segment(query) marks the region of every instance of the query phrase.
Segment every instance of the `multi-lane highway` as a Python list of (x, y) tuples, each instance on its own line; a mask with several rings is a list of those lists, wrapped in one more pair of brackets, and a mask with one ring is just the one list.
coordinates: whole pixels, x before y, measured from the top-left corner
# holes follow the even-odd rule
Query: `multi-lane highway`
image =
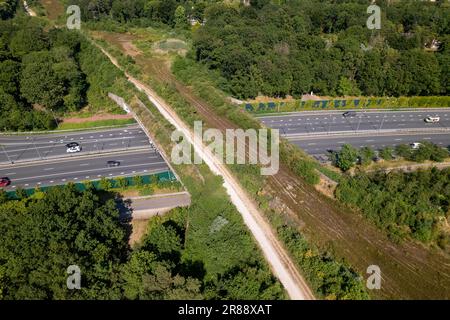
[[(440, 109), (409, 111), (357, 111), (356, 116), (352, 117), (343, 117), (344, 111), (339, 111), (329, 112), (327, 111), (296, 113), (278, 116), (265, 116), (259, 118), (262, 123), (269, 127), (280, 130), (280, 133), (286, 136), (295, 135), (322, 133), (360, 132), (377, 130), (384, 131), (391, 131), (416, 129), (423, 130), (441, 128), (450, 128), (450, 109)], [(429, 116), (436, 116), (440, 117), (440, 122), (436, 123), (426, 123), (424, 119)]]
[[(448, 109), (412, 110), (402, 111), (357, 111), (355, 117), (343, 117), (344, 111), (327, 111), (309, 112), (259, 117), (261, 122), (268, 127), (280, 130), (280, 134), (310, 154), (316, 156), (325, 155), (331, 150), (335, 151), (340, 149), (343, 144), (350, 144), (358, 148), (366, 146), (379, 149), (389, 146), (393, 147), (399, 144), (409, 144), (414, 142), (429, 141), (444, 147), (450, 146), (450, 108)], [(440, 117), (440, 121), (436, 123), (428, 123), (424, 121), (428, 116)]]
[[(148, 138), (139, 126), (130, 126), (125, 128), (96, 131), (89, 131), (66, 133), (35, 135), (16, 135), (14, 136), (0, 135), (0, 164), (15, 163), (26, 161), (31, 161), (65, 157), (77, 158), (81, 155), (91, 154), (95, 154), (120, 150), (127, 150), (141, 148), (146, 148), (149, 144)], [(66, 144), (71, 142), (78, 142), (82, 148), (82, 152), (75, 154), (70, 154), (66, 152)]]
[[(167, 165), (163, 159), (157, 152), (149, 150), (134, 150), (101, 155), (93, 157), (82, 157), (74, 159), (59, 159), (27, 164), (20, 164), (4, 167), (0, 167), (0, 176), (7, 177), (11, 180), (11, 185), (5, 189), (9, 190), (13, 190), (19, 187), (24, 188), (33, 188), (36, 186), (45, 186), (65, 184), (69, 182), (81, 182), (87, 180), (97, 180), (103, 177), (110, 178), (121, 176), (129, 176), (150, 174), (163, 172), (169, 170)], [(116, 167), (108, 167), (107, 161), (116, 161), (120, 162), (120, 166)]]
[(301, 138), (289, 139), (292, 143), (298, 146), (311, 155), (322, 155), (327, 154), (328, 151), (339, 151), (343, 144), (349, 144), (357, 148), (361, 148), (365, 146), (378, 150), (388, 146), (393, 147), (400, 144), (410, 144), (414, 142), (429, 141), (434, 143), (443, 147), (448, 147), (450, 144), (450, 133), (432, 133), (426, 134), (422, 133), (412, 134), (407, 133), (403, 134), (398, 134), (394, 135), (390, 134), (368, 135), (336, 136), (314, 136)]
[[(12, 183), (5, 189), (9, 191), (20, 187), (25, 189), (40, 186), (60, 185), (70, 182), (81, 182), (87, 180), (97, 180), (103, 177), (111, 178), (121, 176), (130, 176), (160, 173), (170, 170), (168, 165), (138, 125), (119, 129), (92, 131), (86, 131), (74, 133), (27, 136), (0, 136), (3, 151), (1, 155), (3, 162), (0, 166), (0, 177), (8, 177)], [(70, 154), (66, 152), (66, 144), (72, 142), (78, 142), (82, 148), (81, 152)], [(108, 161), (115, 161), (121, 165), (112, 167), (108, 166)]]

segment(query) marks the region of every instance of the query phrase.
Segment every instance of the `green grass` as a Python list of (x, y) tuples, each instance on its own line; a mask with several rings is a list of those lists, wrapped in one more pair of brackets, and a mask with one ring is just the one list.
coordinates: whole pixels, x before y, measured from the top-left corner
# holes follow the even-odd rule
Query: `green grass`
[(59, 125), (57, 130), (65, 130), (82, 129), (86, 129), (100, 127), (118, 126), (132, 124), (136, 123), (137, 122), (133, 119), (109, 119), (111, 120), (90, 121), (79, 123), (63, 123)]

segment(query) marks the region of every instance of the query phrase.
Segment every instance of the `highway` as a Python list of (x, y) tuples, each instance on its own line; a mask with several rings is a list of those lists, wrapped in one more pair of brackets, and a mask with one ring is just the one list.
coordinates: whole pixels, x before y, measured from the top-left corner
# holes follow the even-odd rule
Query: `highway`
[[(0, 177), (8, 177), (11, 181), (11, 185), (4, 189), (10, 191), (19, 188), (33, 188), (37, 186), (48, 186), (65, 184), (69, 182), (81, 182), (87, 180), (97, 180), (103, 177), (111, 178), (121, 176), (129, 176), (150, 174), (163, 172), (169, 170), (168, 166), (158, 152), (150, 148), (140, 150), (132, 150), (92, 156), (80, 156), (79, 158), (42, 161), (26, 164), (18, 164), (0, 167)], [(120, 166), (111, 168), (107, 166), (107, 161), (120, 161)]]
[[(356, 116), (351, 118), (342, 116), (345, 111), (325, 111), (294, 113), (285, 115), (273, 116), (265, 116), (257, 118), (268, 127), (280, 130), (280, 134), (287, 136), (293, 135), (331, 133), (353, 132), (358, 133), (371, 130), (391, 131), (416, 129), (423, 130), (441, 128), (450, 128), (450, 108), (448, 109), (440, 109), (409, 111), (357, 111)], [(429, 116), (438, 116), (441, 118), (439, 123), (427, 123), (423, 120)]]
[[(63, 157), (76, 158), (81, 155), (101, 153), (113, 151), (145, 148), (149, 146), (149, 140), (145, 134), (139, 126), (130, 126), (125, 128), (91, 131), (65, 133), (34, 135), (0, 135), (0, 164), (12, 163), (16, 163), (24, 161), (41, 160)], [(66, 152), (66, 144), (70, 142), (78, 142), (82, 148), (82, 151), (76, 154), (70, 154)]]
[(350, 144), (358, 148), (368, 146), (374, 149), (381, 149), (388, 146), (394, 147), (400, 144), (409, 144), (414, 142), (429, 141), (444, 147), (450, 146), (450, 133), (419, 133), (413, 134), (406, 133), (400, 134), (359, 135), (337, 136), (316, 136), (288, 139), (293, 143), (308, 153), (315, 156), (327, 154), (330, 150), (335, 151), (339, 151), (343, 144)]

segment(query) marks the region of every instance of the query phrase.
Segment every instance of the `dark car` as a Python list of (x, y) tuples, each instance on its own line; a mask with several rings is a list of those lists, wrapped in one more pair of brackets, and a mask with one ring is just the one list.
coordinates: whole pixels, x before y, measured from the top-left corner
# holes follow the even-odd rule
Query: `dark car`
[(110, 167), (116, 167), (120, 166), (120, 162), (118, 161), (107, 161), (107, 166)]
[(74, 148), (79, 146), (79, 143), (75, 142), (70, 142), (72, 143), (69, 143), (65, 146), (68, 148)]
[(6, 186), (10, 185), (11, 182), (9, 178), (5, 177), (1, 178), (0, 179), (0, 187), (8, 187)]
[(354, 111), (348, 111), (344, 113), (343, 116), (347, 118), (348, 117), (356, 117), (357, 113)]

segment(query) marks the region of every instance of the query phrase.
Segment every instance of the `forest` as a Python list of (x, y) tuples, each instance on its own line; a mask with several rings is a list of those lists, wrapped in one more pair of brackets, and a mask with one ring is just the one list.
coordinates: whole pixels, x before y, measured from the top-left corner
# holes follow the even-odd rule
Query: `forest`
[(348, 176), (342, 179), (336, 190), (336, 197), (344, 203), (360, 208), (362, 213), (380, 228), (386, 231), (391, 238), (397, 241), (409, 237), (425, 243), (435, 244), (448, 251), (450, 243), (450, 235), (447, 230), (448, 219), (450, 215), (450, 169), (440, 170), (433, 168), (410, 173), (393, 171), (389, 173), (382, 172), (370, 173), (359, 173), (354, 176)]
[[(254, 251), (254, 244), (246, 242), (240, 226), (230, 218), (228, 228), (218, 222), (209, 235), (209, 241), (228, 243), (227, 252), (223, 254), (224, 261), (215, 261), (217, 255), (202, 258), (191, 250), (200, 245), (191, 242), (201, 240), (190, 236), (201, 230), (194, 230), (188, 233), (186, 227), (188, 212), (184, 209), (176, 210), (163, 218), (157, 218), (150, 221), (149, 231), (139, 247), (131, 248), (128, 244), (131, 228), (129, 220), (119, 214), (113, 195), (89, 189), (83, 192), (76, 191), (73, 185), (55, 187), (45, 192), (36, 192), (32, 197), (24, 197), (18, 200), (9, 200), (4, 192), (0, 192), (0, 231), (2, 235), (0, 246), (0, 299), (145, 299), (281, 299), (284, 295), (283, 290), (267, 268), (260, 265)], [(77, 265), (81, 271), (81, 290), (68, 290), (66, 285), (67, 267)], [(221, 239), (237, 230), (242, 234), (234, 236), (237, 246)], [(215, 246), (206, 250), (202, 254), (213, 253)]]
[[(444, 1), (433, 3), (421, 1), (396, 1), (387, 5), (388, 1), (377, 1), (382, 13), (381, 30), (369, 30), (366, 26), (368, 1), (299, 0), (295, 1), (278, 1), (284, 4), (276, 4), (272, 1), (253, 1), (253, 6), (236, 8), (220, 4), (209, 6), (205, 12), (205, 25), (195, 31), (193, 36), (194, 58), (220, 73), (227, 81), (223, 89), (240, 98), (253, 98), (259, 94), (275, 97), (290, 95), (297, 97), (312, 91), (316, 94), (330, 96), (381, 96), (448, 95), (450, 91), (449, 85), (450, 63), (449, 37), (450, 31), (450, 5)], [(439, 43), (438, 48), (431, 48), (434, 39)]]
[[(147, 0), (125, 1), (75, 0), (70, 3), (81, 5), (83, 20), (128, 23), (142, 27), (164, 25), (177, 28), (180, 33), (186, 29), (185, 36), (192, 39), (193, 46), (189, 57), (205, 65), (223, 78), (221, 89), (239, 98), (252, 98), (261, 94), (274, 97), (283, 97), (290, 95), (297, 97), (310, 92), (326, 96), (428, 96), (449, 94), (450, 54), (449, 38), (450, 30), (450, 5), (445, 1), (432, 2), (415, 0), (377, 1), (382, 13), (381, 30), (369, 30), (366, 25), (368, 17), (367, 8), (372, 2), (367, 0), (344, 1), (322, 0), (294, 0), (289, 1), (251, 0), (249, 6), (244, 6), (238, 1), (221, 1)], [(189, 30), (189, 22), (203, 24)]]
[(85, 39), (79, 33), (62, 28), (50, 28), (38, 19), (31, 19), (19, 14), (16, 18), (0, 20), (0, 131), (25, 131), (54, 129), (57, 124), (57, 117), (62, 116), (66, 113), (77, 111), (88, 105), (92, 111), (100, 109), (112, 112), (117, 112), (119, 108), (114, 103), (108, 99), (107, 94), (111, 91), (123, 96), (126, 81), (119, 76), (123, 74), (110, 63)]

